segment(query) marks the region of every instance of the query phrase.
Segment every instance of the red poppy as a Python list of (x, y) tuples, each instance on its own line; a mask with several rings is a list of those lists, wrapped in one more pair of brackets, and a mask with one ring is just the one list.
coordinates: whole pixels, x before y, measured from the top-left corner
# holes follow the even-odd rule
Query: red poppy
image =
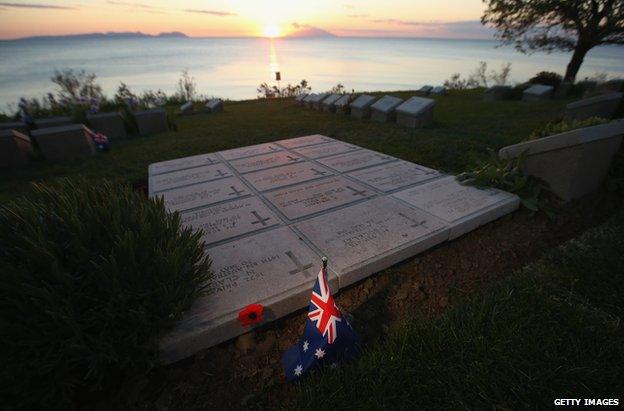
[(240, 311), (238, 315), (238, 320), (243, 326), (247, 326), (257, 324), (263, 321), (263, 315), (264, 307), (260, 304), (250, 304)]

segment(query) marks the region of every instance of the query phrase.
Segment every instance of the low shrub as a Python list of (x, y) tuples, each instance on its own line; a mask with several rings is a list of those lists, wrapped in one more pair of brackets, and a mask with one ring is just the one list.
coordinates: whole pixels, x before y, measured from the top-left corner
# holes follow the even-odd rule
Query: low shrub
[(534, 84), (550, 85), (556, 88), (562, 81), (562, 76), (554, 72), (543, 71), (538, 73), (533, 77), (529, 79), (529, 83)]
[(611, 120), (598, 117), (592, 117), (584, 120), (561, 120), (563, 121), (549, 123), (542, 127), (537, 129), (530, 134), (527, 140), (532, 140), (549, 136), (577, 129), (608, 123)]
[(186, 310), (201, 291), (209, 276), (210, 261), (204, 253), (200, 234), (181, 226), (179, 214), (167, 214), (162, 200), (148, 200), (127, 186), (104, 182), (96, 185), (81, 181), (62, 180), (54, 185), (35, 184), (32, 195), (0, 207), (0, 332), (2, 336), (0, 346), (3, 356), (0, 385), (4, 406), (10, 408), (74, 408), (76, 400), (104, 392), (111, 396), (138, 373), (146, 372), (157, 358), (157, 336)]

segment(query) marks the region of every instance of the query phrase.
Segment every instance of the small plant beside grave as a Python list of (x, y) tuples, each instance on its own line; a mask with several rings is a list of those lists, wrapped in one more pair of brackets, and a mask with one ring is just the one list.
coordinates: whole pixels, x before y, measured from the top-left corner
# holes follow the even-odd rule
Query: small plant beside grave
[(585, 120), (576, 121), (574, 120), (564, 120), (557, 122), (552, 122), (547, 124), (543, 127), (537, 129), (530, 134), (527, 140), (532, 140), (566, 132), (577, 129), (608, 123), (611, 120), (598, 117), (593, 117)]
[(201, 292), (210, 275), (210, 259), (204, 254), (200, 234), (181, 226), (179, 214), (167, 214), (162, 201), (146, 199), (128, 186), (104, 182), (96, 184), (79, 181), (62, 180), (54, 184), (35, 184), (32, 194), (0, 207), (0, 319), (2, 334), (0, 345), (4, 357), (1, 378), (3, 405), (12, 408), (47, 407), (68, 409), (76, 398), (91, 398), (104, 390), (110, 394), (125, 386), (129, 377), (149, 370), (157, 354), (157, 336), (186, 310)]

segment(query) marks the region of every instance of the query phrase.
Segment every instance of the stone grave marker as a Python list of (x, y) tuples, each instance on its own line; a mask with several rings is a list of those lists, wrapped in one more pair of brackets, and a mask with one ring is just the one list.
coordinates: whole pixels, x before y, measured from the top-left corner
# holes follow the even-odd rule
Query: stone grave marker
[(273, 153), (266, 154), (234, 160), (229, 163), (240, 173), (247, 173), (277, 166), (291, 164), (302, 161), (304, 160), (295, 154), (285, 151), (281, 151)]
[(306, 161), (297, 163), (249, 173), (243, 175), (243, 178), (253, 186), (257, 191), (265, 191), (299, 183), (332, 175), (331, 171), (324, 168), (311, 162)]
[(619, 92), (614, 92), (600, 95), (571, 103), (566, 106), (565, 117), (570, 120), (581, 121), (593, 117), (598, 117), (610, 119), (614, 116), (622, 101), (624, 94)]
[(9, 168), (23, 166), (29, 163), (32, 152), (32, 144), (30, 138), (26, 135), (18, 131), (11, 129), (0, 130), (0, 168)]
[(346, 143), (337, 141), (328, 143), (294, 149), (293, 151), (300, 155), (304, 156), (311, 159), (316, 159), (329, 156), (348, 152), (353, 151), (359, 149), (357, 146)]
[(426, 95), (427, 95), (430, 93), (433, 88), (433, 86), (428, 85), (424, 85), (417, 91)]
[(109, 113), (87, 114), (87, 118), (90, 128), (94, 131), (102, 134), (111, 139), (122, 138), (126, 137), (127, 135), (125, 124), (121, 114), (117, 112), (111, 112)]
[(308, 95), (308, 93), (300, 93), (295, 99), (296, 103), (299, 105), (303, 105), (305, 99)]
[(406, 161), (399, 160), (378, 166), (367, 168), (357, 171), (348, 173), (348, 175), (385, 193), (391, 192), (406, 187), (424, 182), (438, 177), (441, 175), (438, 171)]
[(371, 106), (371, 119), (375, 121), (382, 122), (391, 122), (395, 120), (396, 116), (396, 108), (403, 103), (402, 99), (392, 96), (386, 95), (380, 99)]
[(554, 91), (554, 87), (546, 85), (534, 84), (524, 90), (522, 100), (527, 101), (533, 101), (549, 99), (552, 95)]
[(237, 148), (219, 152), (220, 155), (226, 160), (232, 160), (242, 158), (249, 157), (261, 154), (272, 153), (281, 150), (281, 147), (273, 143), (264, 143), (262, 144), (255, 145), (239, 148)]
[(433, 216), (422, 211), (413, 209), (392, 198), (381, 197), (296, 223), (294, 227), (307, 238), (328, 258), (338, 275), (341, 288), (354, 283), (380, 270), (447, 240), (449, 231), (445, 224)]
[(185, 211), (199, 207), (213, 204), (248, 196), (252, 193), (237, 177), (229, 177), (221, 179), (177, 188), (175, 188), (157, 193), (156, 196), (161, 196), (168, 211)]
[(491, 87), (486, 90), (483, 96), (483, 101), (498, 101), (508, 99), (512, 92), (512, 86), (497, 85)]
[(322, 110), (322, 101), (330, 94), (328, 93), (321, 93), (316, 95), (310, 99), (310, 107), (315, 109), (318, 110)]
[(208, 245), (281, 224), (281, 220), (257, 197), (249, 197), (241, 199), (200, 208), (181, 213), (181, 220), (183, 225), (203, 230), (202, 240)]
[(70, 160), (91, 156), (95, 154), (95, 146), (84, 125), (72, 125), (39, 129), (31, 131), (31, 136), (36, 142), (42, 155), (48, 161), (52, 162)]
[[(185, 358), (204, 348), (212, 346), (249, 331), (250, 327), (244, 327), (237, 320), (238, 312), (249, 304), (258, 303), (263, 305), (265, 322), (269, 322), (292, 312), (309, 304), (310, 292), (320, 268), (321, 258), (297, 235), (289, 227), (280, 227), (207, 249), (212, 261), (212, 270), (214, 274), (208, 285), (207, 294), (197, 299), (181, 323), (161, 340), (160, 349), (165, 361), (172, 362)], [(338, 290), (337, 275), (328, 267), (328, 283), (334, 293)]]
[(28, 128), (26, 124), (22, 122), (9, 122), (5, 123), (0, 123), (0, 130), (14, 130), (19, 132), (23, 134), (28, 134)]
[(138, 129), (139, 134), (144, 135), (159, 133), (168, 131), (167, 115), (165, 109), (161, 108), (154, 109), (136, 112), (134, 114)]
[(368, 198), (374, 195), (374, 191), (341, 176), (337, 176), (308, 182), (269, 192), (265, 196), (287, 219), (292, 220), (325, 211)]
[(432, 99), (413, 96), (396, 108), (397, 123), (404, 126), (412, 128), (417, 128), (427, 126), (433, 122), (433, 113), (436, 102)]
[(302, 147), (318, 144), (332, 142), (337, 141), (331, 138), (316, 134), (314, 135), (304, 136), (295, 138), (277, 141), (276, 143), (285, 148), (290, 149), (296, 149)]
[(341, 114), (349, 114), (350, 112), (351, 95), (349, 94), (343, 94), (334, 104), (335, 108), (335, 112)]
[(430, 92), (431, 95), (443, 95), (447, 94), (447, 90), (446, 87), (442, 86), (436, 86), (431, 89)]
[(206, 104), (206, 110), (210, 113), (216, 113), (222, 111), (223, 111), (223, 104), (222, 100), (218, 99), (210, 99)]
[(449, 239), (454, 239), (462, 235), (515, 210), (519, 207), (519, 197), (496, 189), (480, 189), (470, 186), (461, 185), (454, 176), (448, 176), (424, 183), (420, 185), (397, 192), (393, 196), (433, 215), (445, 222), (450, 228)]
[(330, 112), (335, 112), (336, 109), (335, 104), (342, 96), (341, 94), (331, 94), (323, 100), (321, 104), (323, 111)]
[(233, 176), (228, 167), (222, 164), (212, 164), (203, 166), (180, 170), (159, 174), (149, 176), (149, 187), (150, 195), (162, 191), (189, 185), (196, 184)]
[(361, 95), (355, 99), (350, 105), (351, 116), (355, 118), (362, 119), (368, 118), (370, 115), (370, 109), (371, 105), (375, 102), (375, 97), (368, 95)]
[(71, 121), (70, 117), (61, 116), (59, 117), (53, 117), (38, 119), (34, 119), (36, 127), (40, 129), (72, 125), (72, 121)]
[(344, 154), (319, 159), (318, 162), (330, 168), (340, 172), (346, 172), (395, 160), (395, 158), (387, 155), (368, 150), (360, 150)]
[(213, 154), (203, 154), (181, 158), (150, 164), (148, 170), (150, 175), (155, 175), (186, 169), (218, 163), (219, 159)]
[(303, 105), (308, 108), (311, 108), (312, 106), (312, 99), (316, 98), (317, 94), (315, 93), (309, 93), (303, 100)]
[(189, 101), (189, 102), (184, 103), (180, 108), (180, 110), (181, 114), (186, 115), (191, 114), (193, 111), (193, 103)]

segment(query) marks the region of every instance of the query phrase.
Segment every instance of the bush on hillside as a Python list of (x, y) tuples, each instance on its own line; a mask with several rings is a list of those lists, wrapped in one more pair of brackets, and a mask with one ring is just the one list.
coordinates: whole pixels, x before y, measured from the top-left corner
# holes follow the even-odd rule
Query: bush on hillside
[(529, 79), (529, 83), (534, 84), (549, 85), (557, 88), (562, 81), (562, 76), (554, 72), (543, 71), (538, 73), (533, 77)]
[(577, 129), (608, 123), (611, 120), (598, 117), (592, 117), (584, 120), (563, 120), (559, 122), (548, 123), (544, 126), (533, 131), (527, 140), (532, 140), (558, 134)]
[(146, 372), (157, 357), (157, 336), (186, 310), (201, 291), (209, 276), (210, 260), (204, 254), (200, 234), (181, 226), (179, 214), (167, 214), (161, 200), (147, 200), (129, 187), (106, 182), (92, 184), (63, 180), (53, 185), (35, 184), (33, 195), (0, 207), (0, 334), (0, 349), (4, 356), (0, 382), (3, 405), (12, 408), (73, 408), (72, 402), (105, 390), (110, 395), (137, 373)]

